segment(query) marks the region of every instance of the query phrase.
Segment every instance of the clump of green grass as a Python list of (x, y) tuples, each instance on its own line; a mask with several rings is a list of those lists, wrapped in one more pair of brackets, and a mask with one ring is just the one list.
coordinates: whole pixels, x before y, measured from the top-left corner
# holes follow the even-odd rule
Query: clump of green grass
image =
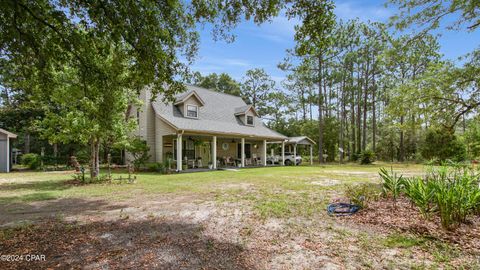
[(275, 218), (286, 218), (294, 216), (301, 216), (308, 217), (325, 209), (325, 203), (312, 198), (308, 193), (295, 194), (275, 193), (264, 192), (254, 200), (254, 208), (262, 219), (274, 217)]
[(427, 242), (427, 240), (426, 239), (421, 237), (409, 236), (401, 234), (394, 233), (389, 235), (384, 239), (383, 239), (382, 243), (385, 247), (394, 248), (405, 248), (420, 247), (424, 246)]
[(290, 206), (288, 202), (283, 198), (272, 198), (258, 203), (255, 208), (259, 213), (262, 218), (272, 217), (276, 217), (279, 218), (288, 216), (291, 212)]

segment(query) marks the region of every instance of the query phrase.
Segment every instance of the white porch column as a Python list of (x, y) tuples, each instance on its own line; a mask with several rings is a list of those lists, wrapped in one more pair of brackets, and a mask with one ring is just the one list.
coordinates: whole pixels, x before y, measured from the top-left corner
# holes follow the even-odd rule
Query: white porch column
[(309, 149), (310, 147), (310, 165), (313, 165), (313, 145), (310, 145)]
[(182, 171), (182, 134), (177, 134), (177, 152), (176, 156), (177, 162), (177, 171)]
[(213, 169), (216, 169), (217, 167), (217, 137), (215, 136), (213, 136), (212, 141), (212, 159)]
[(297, 144), (294, 144), (293, 148), (294, 162), (294, 166), (298, 165), (296, 163), (297, 146)]
[(245, 139), (243, 138), (241, 138), (241, 167), (245, 167)]
[(263, 162), (263, 166), (267, 166), (267, 141), (265, 140), (263, 140), (263, 156), (262, 158)]
[(281, 151), (282, 153), (281, 152), (282, 158), (282, 165), (285, 165), (285, 141), (282, 141)]

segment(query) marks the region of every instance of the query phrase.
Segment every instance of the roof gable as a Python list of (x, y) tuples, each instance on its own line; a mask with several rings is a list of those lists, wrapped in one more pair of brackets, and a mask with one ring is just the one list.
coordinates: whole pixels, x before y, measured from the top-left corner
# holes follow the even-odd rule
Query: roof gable
[(240, 111), (248, 112), (251, 106), (246, 104), (242, 98), (240, 97), (190, 85), (187, 85), (187, 93), (176, 96), (176, 100), (185, 100), (185, 97), (195, 92), (205, 105), (199, 108), (199, 118), (193, 119), (184, 117), (175, 105), (171, 103), (163, 103), (161, 96), (151, 103), (157, 115), (164, 121), (179, 130), (207, 133), (229, 134), (234, 135), (281, 139), (287, 139), (285, 136), (270, 129), (264, 125), (262, 120), (256, 115), (254, 117), (254, 126), (246, 125), (240, 120), (240, 116), (235, 114)]
[(248, 105), (244, 106), (235, 108), (235, 114), (236, 116), (248, 114), (246, 113), (250, 111), (253, 112), (256, 117), (260, 116), (258, 114), (252, 105)]
[(174, 105), (178, 105), (183, 103), (187, 101), (187, 100), (191, 98), (195, 98), (202, 107), (203, 105), (204, 107), (205, 103), (196, 91), (192, 90), (191, 91), (187, 91), (187, 92), (176, 97), (174, 104)]

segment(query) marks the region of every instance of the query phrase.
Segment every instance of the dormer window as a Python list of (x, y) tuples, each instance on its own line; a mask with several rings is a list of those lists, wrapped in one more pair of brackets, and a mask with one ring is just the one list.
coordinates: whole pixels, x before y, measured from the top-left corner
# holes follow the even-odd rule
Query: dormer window
[(198, 107), (197, 105), (193, 105), (187, 104), (186, 107), (187, 111), (186, 116), (190, 118), (198, 118)]
[(249, 115), (246, 116), (246, 121), (247, 125), (253, 126), (254, 124), (254, 117)]

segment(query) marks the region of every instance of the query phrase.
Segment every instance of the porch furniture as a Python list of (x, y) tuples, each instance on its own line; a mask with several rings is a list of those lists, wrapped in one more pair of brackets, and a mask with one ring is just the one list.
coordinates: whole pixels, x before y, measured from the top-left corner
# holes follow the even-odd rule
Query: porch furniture
[(202, 158), (200, 157), (198, 158), (197, 159), (197, 165), (196, 163), (197, 167), (198, 168), (204, 167), (203, 166)]
[(257, 165), (262, 165), (262, 161), (260, 157), (259, 157), (255, 154), (253, 154), (253, 164), (259, 166)]
[(235, 166), (238, 167), (239, 167), (241, 163), (241, 159), (237, 158), (236, 160), (235, 158)]
[(251, 166), (252, 164), (252, 159), (250, 158), (246, 158), (245, 161), (245, 166)]
[(231, 166), (235, 166), (235, 162), (231, 157), (227, 157), (223, 160), (225, 160), (225, 164), (226, 166), (230, 165)]
[(187, 168), (195, 168), (195, 164), (196, 164), (195, 160), (187, 160)]

